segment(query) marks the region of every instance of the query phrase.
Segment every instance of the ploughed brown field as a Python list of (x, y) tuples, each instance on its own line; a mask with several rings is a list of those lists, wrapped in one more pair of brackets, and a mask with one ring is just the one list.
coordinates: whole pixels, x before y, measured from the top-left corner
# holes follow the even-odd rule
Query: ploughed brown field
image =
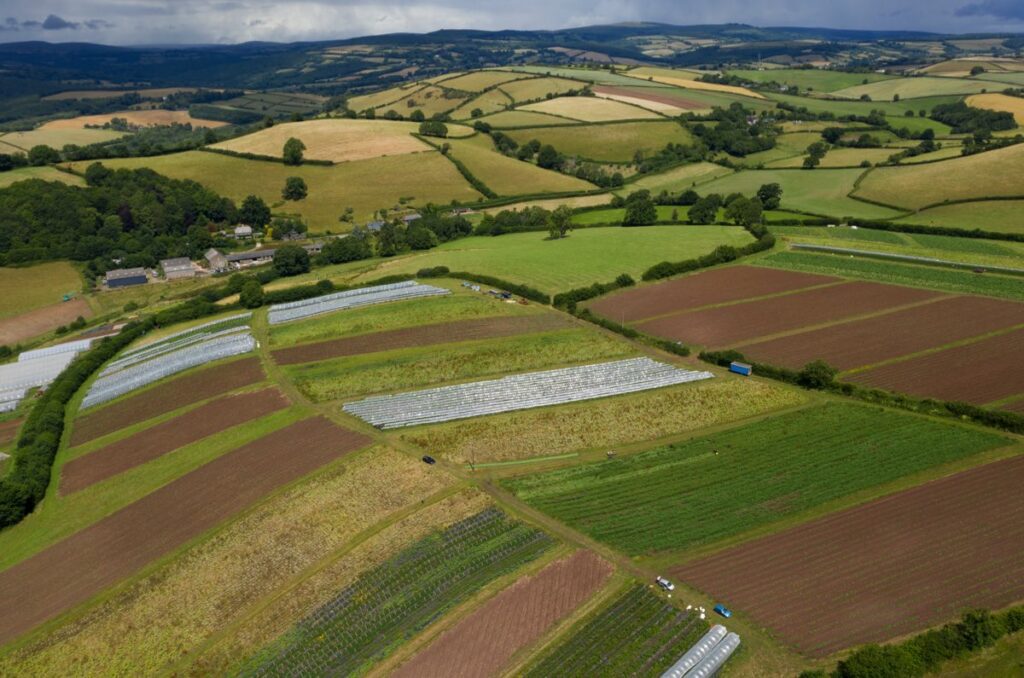
[(369, 439), (319, 417), (300, 421), (236, 449), (183, 476), (87, 528), (0, 573), (0, 645), (83, 602), (220, 523), (281, 485), (287, 484), (368, 443)]
[(176, 378), (141, 393), (134, 395), (78, 417), (74, 422), (70, 441), (72, 445), (79, 445), (107, 434), (161, 415), (183, 407), (264, 380), (264, 374), (257, 358), (253, 357), (236, 361)]
[(186, 445), (245, 422), (257, 419), (288, 406), (288, 400), (275, 388), (260, 391), (228, 396), (209, 402), (182, 415), (142, 431), (80, 457), (70, 460), (61, 470), (60, 490), (62, 494), (70, 494), (154, 459)]
[(79, 316), (89, 318), (94, 314), (86, 301), (82, 299), (73, 300), (37, 309), (12, 317), (0, 320), (0, 345), (7, 345), (11, 346), (48, 332), (74, 321)]
[(742, 345), (737, 348), (747, 357), (760, 362), (797, 369), (814, 359), (823, 359), (837, 369), (846, 370), (908, 355), (1024, 323), (1024, 304), (982, 297), (955, 297), (860, 320), (856, 320), (766, 341)]
[(273, 356), (276, 362), (283, 365), (289, 365), (330, 359), (339, 357), (428, 345), (480, 339), (504, 337), (560, 329), (571, 325), (570, 321), (556, 314), (542, 314), (532, 316), (471, 319), (381, 332), (349, 337), (275, 350)]
[(612, 574), (612, 566), (590, 551), (579, 551), (571, 556), (548, 565), (535, 575), (524, 577), (500, 593), (468, 616), (392, 674), (393, 678), (418, 678), (481, 677), (499, 675), (518, 651), (533, 644), (596, 593)]
[(950, 476), (747, 543), (674, 569), (672, 574), (757, 620), (803, 654), (820, 658), (850, 646), (886, 640), (950, 620), (969, 608), (999, 609), (1024, 598), (1024, 491), (1024, 456), (1018, 456)]
[(733, 266), (710, 270), (652, 285), (638, 287), (603, 298), (588, 306), (595, 313), (616, 321), (633, 322), (718, 304), (733, 302), (842, 281), (838, 278), (774, 269), (745, 266)]
[(0, 423), (0, 445), (6, 444), (14, 440), (23, 421), (24, 420), (18, 419), (16, 420), (11, 420), (6, 422)]
[(627, 88), (600, 85), (593, 88), (595, 93), (613, 96), (623, 96), (657, 103), (666, 104), (681, 109), (704, 109), (709, 107), (706, 103), (678, 97), (671, 97), (647, 91), (643, 87)]
[(669, 316), (637, 324), (637, 328), (653, 335), (705, 346), (720, 347), (755, 338), (849, 318), (924, 301), (940, 296), (938, 292), (866, 282), (849, 282), (800, 292), (757, 301), (752, 301)]
[(898, 391), (916, 396), (981, 404), (992, 402), (1024, 392), (1024, 330), (1016, 330), (961, 346), (955, 347), (856, 373), (846, 378), (850, 381), (877, 388)]

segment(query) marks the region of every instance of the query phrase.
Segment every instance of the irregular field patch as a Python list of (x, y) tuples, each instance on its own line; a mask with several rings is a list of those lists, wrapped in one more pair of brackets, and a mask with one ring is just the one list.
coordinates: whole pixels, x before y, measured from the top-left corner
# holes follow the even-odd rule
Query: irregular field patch
[(281, 671), (307, 673), (325, 671), (333, 675), (359, 675), (392, 652), (401, 643), (494, 579), (532, 561), (553, 544), (552, 539), (540, 531), (511, 519), (496, 509), (491, 508), (420, 540), (387, 562), (367, 572), (249, 662), (241, 675), (259, 675)]
[(511, 336), (559, 329), (572, 325), (567, 319), (555, 314), (537, 314), (531, 315), (462, 320), (361, 335), (273, 351), (274, 360), (280, 365), (290, 365), (341, 357), (431, 345)]
[(979, 229), (990, 231), (1010, 233), (1024, 233), (1024, 221), (1019, 217), (1024, 211), (1024, 200), (993, 200), (942, 205), (931, 208), (897, 220), (896, 223), (903, 223), (958, 228), (970, 230)]
[(850, 381), (877, 388), (897, 391), (926, 398), (982, 404), (1024, 393), (1024, 355), (1020, 351), (1024, 337), (1024, 330), (1016, 330), (974, 342), (856, 373), (846, 378)]
[(1024, 143), (1000, 149), (934, 163), (902, 167), (877, 168), (866, 175), (854, 193), (858, 197), (915, 210), (949, 201), (978, 199), (989, 197), (1024, 197), (1024, 174), (1020, 170), (1024, 160)]
[(82, 146), (114, 140), (124, 136), (123, 132), (104, 130), (73, 128), (47, 129), (40, 128), (34, 130), (22, 132), (10, 132), (0, 136), (0, 141), (26, 152), (36, 145), (46, 145), (58, 150), (69, 144)]
[(637, 190), (650, 190), (655, 196), (663, 190), (673, 193), (678, 193), (695, 185), (729, 173), (730, 169), (708, 162), (700, 162), (695, 164), (685, 165), (662, 172), (642, 176), (638, 179), (630, 182), (622, 192), (631, 192)]
[[(512, 100), (499, 89), (494, 89), (483, 93), (464, 103), (458, 108), (451, 112), (451, 117), (456, 120), (461, 120), (470, 118), (474, 110), (479, 109), (483, 115), (486, 115), (505, 110), (507, 107), (512, 105)], [(487, 118), (489, 122), (492, 120)]]
[(289, 406), (286, 399), (276, 388), (260, 391), (228, 396), (208, 403), (177, 417), (142, 431), (85, 455), (72, 459), (61, 467), (60, 491), (64, 494), (75, 492), (191, 443), (226, 429), (264, 416)]
[[(31, 179), (39, 179), (47, 181), (58, 181), (70, 185), (85, 186), (84, 178), (59, 170), (52, 166), (41, 166), (39, 167), (24, 167), (0, 173), (0, 188), (5, 188), (19, 181)], [(5, 147), (0, 138), (0, 152), (20, 152), (20, 149), (13, 147)]]
[(636, 585), (629, 588), (587, 619), (580, 623), (556, 645), (529, 666), (523, 675), (533, 678), (547, 678), (551, 676), (590, 676), (659, 675), (668, 668), (708, 630), (708, 622), (699, 619), (695, 612), (679, 610), (641, 586)]
[(845, 404), (830, 404), (776, 416), (730, 430), (633, 455), (507, 480), (503, 484), (528, 504), (602, 542), (633, 555), (688, 549), (710, 544), (815, 507), (861, 490), (1009, 443), (1004, 437), (879, 408)]
[(741, 265), (715, 269), (649, 285), (640, 286), (605, 297), (588, 305), (592, 310), (608, 318), (630, 322), (712, 305), (838, 282), (838, 278), (798, 273), (785, 273), (768, 269)]
[(883, 641), (947, 621), (969, 608), (997, 609), (1024, 598), (1024, 495), (1018, 490), (1024, 479), (1024, 456), (1016, 456), (938, 480), (725, 551), (674, 570), (675, 575), (750, 615), (804, 654), (820, 657), (857, 644)]
[(624, 162), (632, 160), (636, 152), (655, 153), (670, 143), (687, 144), (692, 142), (692, 138), (686, 129), (674, 121), (658, 120), (649, 122), (633, 122), (529, 128), (508, 130), (507, 134), (522, 145), (536, 138), (543, 144), (549, 144), (563, 154), (604, 162)]
[(865, 319), (843, 323), (767, 341), (738, 346), (746, 356), (760, 362), (797, 369), (815, 359), (823, 359), (838, 370), (846, 370), (922, 351), (1024, 323), (1024, 304), (1015, 303), (979, 297), (954, 297)]
[(84, 129), (86, 125), (101, 126), (110, 122), (113, 117), (126, 119), (129, 124), (141, 126), (169, 125), (174, 124), (189, 124), (195, 127), (203, 127), (212, 128), (224, 126), (227, 122), (201, 119), (192, 117), (188, 111), (178, 110), (149, 109), (147, 110), (124, 110), (107, 114), (78, 116), (73, 118), (54, 120), (46, 123), (38, 129), (44, 130), (59, 129)]
[(991, 83), (983, 81), (941, 77), (926, 77), (921, 77), (888, 79), (833, 91), (832, 95), (839, 98), (858, 99), (866, 94), (873, 100), (889, 102), (898, 94), (900, 100), (958, 94), (970, 94), (993, 88)]
[(612, 566), (589, 551), (578, 551), (573, 555), (550, 564), (534, 575), (523, 577), (476, 610), (397, 670), (391, 675), (405, 678), (498, 675), (518, 651), (531, 645), (596, 593), (612, 574)]
[(721, 380), (717, 379), (658, 391), (539, 410), (524, 411), (435, 426), (413, 433), (402, 434), (402, 439), (432, 454), (442, 452), (442, 456), (458, 463), (517, 460), (601, 447), (614, 447), (700, 429), (803, 403), (807, 397), (798, 391), (761, 381)]
[(155, 559), (170, 552), (281, 485), (286, 484), (369, 442), (366, 437), (340, 428), (325, 419), (317, 418), (295, 423), (221, 457), (159, 489), (114, 514), (0, 573), (0, 607), (17, 612), (0, 617), (0, 643), (6, 642), (85, 601)]
[(1024, 282), (1020, 278), (990, 274), (979, 275), (969, 271), (875, 260), (838, 255), (785, 251), (758, 259), (758, 265), (813, 273), (830, 274), (894, 284), (924, 287), (955, 293), (977, 294), (1014, 299), (1024, 299)]
[(508, 337), (501, 340), (485, 340), (444, 347), (432, 346), (343, 358), (287, 368), (287, 372), (300, 391), (313, 401), (320, 402), (376, 393), (414, 389), (449, 382), (623, 357), (635, 355), (636, 351), (630, 344), (586, 328), (574, 328), (555, 332)]
[(167, 413), (193, 403), (262, 381), (265, 375), (256, 357), (242, 359), (175, 378), (140, 393), (133, 395), (77, 417), (72, 426), (70, 444), (76, 446), (118, 430)]
[[(303, 606), (315, 606), (338, 591), (338, 581), (348, 579), (347, 569), (367, 567), (387, 558), (393, 543), (405, 544), (421, 530), (464, 516), (468, 501), (460, 496), (441, 501), (382, 531), (380, 535), (284, 596), (260, 614), (250, 615), (254, 607), (289, 581), (344, 546), (364, 530), (411, 505), (425, 500), (451, 483), (451, 477), (390, 449), (378, 448), (335, 465), (268, 500), (178, 558), (100, 604), (86, 615), (66, 623), (58, 632), (33, 637), (28, 644), (0, 658), (0, 674), (107, 676), (123, 672), (153, 674), (182, 658), (182, 648), (194, 648), (251, 615), (254, 621), (231, 634), (228, 640), (202, 656), (196, 672), (206, 675), (225, 675), (229, 666), (256, 650), (286, 628), (304, 614)], [(470, 511), (480, 511), (478, 495), (468, 505)]]
[(440, 83), (443, 87), (472, 92), (476, 92), (513, 80), (523, 79), (527, 77), (520, 73), (484, 70), (469, 73), (453, 78), (444, 80)]
[(594, 185), (572, 176), (541, 168), (536, 165), (503, 155), (492, 148), (492, 144), (489, 137), (462, 140), (450, 138), (447, 142), (451, 148), (451, 156), (465, 164), (473, 175), (498, 195), (537, 194), (594, 190)]
[(705, 346), (723, 346), (755, 338), (898, 307), (934, 298), (938, 293), (912, 288), (891, 286), (857, 281), (803, 291), (758, 301), (748, 301), (727, 306), (683, 313), (640, 323), (636, 327), (647, 333)]
[(38, 308), (59, 305), (66, 302), (61, 301), (63, 295), (67, 293), (79, 294), (82, 286), (82, 279), (79, 273), (69, 262), (62, 261), (34, 265), (29, 267), (0, 267), (0, 319), (18, 315)]
[(79, 317), (89, 318), (94, 314), (86, 301), (78, 297), (68, 302), (61, 302), (48, 306), (27, 311), (18, 315), (10, 316), (0, 320), (0, 345), (12, 346), (52, 331), (75, 320)]
[(577, 81), (559, 78), (543, 77), (509, 82), (500, 86), (501, 90), (509, 96), (517, 103), (521, 103), (544, 98), (549, 94), (556, 95), (564, 93), (574, 89), (578, 90), (584, 88), (584, 83)]
[(410, 122), (338, 119), (332, 118), (281, 124), (213, 145), (213, 147), (236, 152), (276, 157), (281, 157), (284, 144), (290, 138), (299, 138), (307, 148), (303, 155), (309, 159), (339, 162), (370, 159), (383, 156), (398, 155), (430, 150), (430, 146), (411, 135), (418, 130), (418, 124)]
[(528, 105), (519, 110), (533, 111), (550, 114), (587, 122), (606, 122), (622, 120), (645, 119), (657, 119), (661, 117), (646, 109), (618, 101), (593, 97), (561, 97)]
[(502, 108), (493, 109), (499, 111), (486, 116), (480, 119), (498, 129), (547, 125), (564, 125), (579, 124), (573, 120), (537, 112), (520, 109), (506, 110)]

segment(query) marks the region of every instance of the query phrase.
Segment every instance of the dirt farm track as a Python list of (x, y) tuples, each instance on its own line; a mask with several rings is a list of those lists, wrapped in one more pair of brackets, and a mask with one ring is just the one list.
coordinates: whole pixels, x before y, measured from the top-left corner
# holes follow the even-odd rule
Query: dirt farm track
[(1018, 456), (947, 477), (747, 543), (675, 569), (673, 574), (769, 627), (782, 640), (806, 655), (821, 657), (853, 645), (883, 641), (945, 621), (972, 607), (997, 609), (1024, 598), (1024, 492), (1024, 456)]
[(296, 480), (344, 454), (364, 446), (369, 441), (365, 436), (342, 429), (320, 417), (297, 422), (226, 454), (189, 473), (81, 531), (0, 573), (0, 645), (77, 605), (204, 532), (281, 485)]

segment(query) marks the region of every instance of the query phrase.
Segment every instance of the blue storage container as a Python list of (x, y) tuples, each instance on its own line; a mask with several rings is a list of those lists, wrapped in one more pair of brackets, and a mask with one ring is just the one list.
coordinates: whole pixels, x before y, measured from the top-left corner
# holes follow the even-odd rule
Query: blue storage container
[(752, 369), (751, 365), (734, 361), (730, 363), (729, 370), (732, 372), (746, 376), (750, 376), (752, 373)]

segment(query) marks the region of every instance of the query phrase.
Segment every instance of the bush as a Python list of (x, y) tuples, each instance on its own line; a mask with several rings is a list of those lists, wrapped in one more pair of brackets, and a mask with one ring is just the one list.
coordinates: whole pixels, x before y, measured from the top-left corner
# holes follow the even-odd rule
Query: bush
[(257, 308), (263, 305), (264, 301), (264, 293), (262, 287), (258, 281), (254, 279), (249, 279), (243, 285), (240, 291), (240, 303), (244, 308), (253, 309)]
[(298, 275), (310, 271), (310, 260), (309, 253), (302, 247), (295, 245), (287, 245), (277, 250), (274, 255), (273, 262), (273, 267), (276, 273), (283, 277), (288, 277)]
[(448, 128), (443, 122), (436, 120), (423, 121), (419, 126), (419, 134), (426, 136), (431, 136), (435, 137), (446, 138), (448, 134)]
[(420, 269), (416, 274), (416, 278), (438, 278), (447, 276), (450, 272), (449, 268), (445, 266), (438, 266), (436, 267)]

